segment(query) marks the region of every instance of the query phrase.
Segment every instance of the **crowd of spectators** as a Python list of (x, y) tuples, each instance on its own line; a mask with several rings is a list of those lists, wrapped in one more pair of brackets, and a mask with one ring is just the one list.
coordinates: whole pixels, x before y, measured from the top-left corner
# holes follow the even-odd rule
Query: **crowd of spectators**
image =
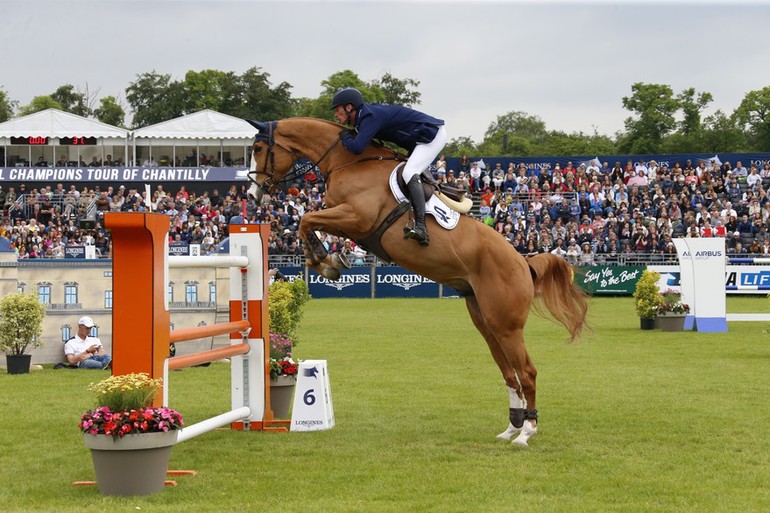
[(598, 260), (610, 261), (624, 255), (659, 255), (675, 259), (676, 252), (672, 239), (676, 237), (725, 237), (728, 254), (770, 254), (768, 230), (770, 207), (766, 190), (770, 183), (770, 164), (744, 166), (739, 160), (734, 164), (712, 160), (676, 162), (670, 167), (652, 161), (603, 163), (595, 161), (574, 166), (570, 161), (564, 168), (558, 164), (540, 169), (510, 162), (505, 170), (500, 163), (491, 169), (480, 169), (479, 163), (461, 159), (457, 171), (447, 169), (440, 158), (436, 165), (436, 178), (474, 192), (480, 200), (479, 218), (494, 228), (521, 253), (527, 255), (548, 251), (577, 263), (590, 264)]
[[(765, 189), (770, 185), (770, 165), (746, 167), (741, 163), (710, 161), (675, 163), (670, 167), (651, 162), (601, 163), (531, 168), (522, 163), (496, 164), (492, 169), (463, 157), (455, 170), (449, 169), (443, 156), (432, 169), (437, 179), (473, 194), (477, 207), (470, 215), (498, 231), (520, 254), (531, 255), (547, 251), (584, 265), (634, 255), (661, 255), (675, 260), (674, 237), (726, 237), (729, 254), (770, 254), (770, 203)], [(296, 233), (303, 214), (323, 208), (323, 183), (296, 183), (273, 195), (264, 195), (259, 202), (247, 196), (247, 184), (233, 185), (223, 194), (217, 189), (196, 194), (183, 186), (168, 192), (159, 184), (148, 198), (145, 191), (124, 187), (64, 187), (62, 183), (28, 191), (25, 185), (0, 190), (0, 202), (5, 213), (0, 232), (20, 258), (63, 258), (68, 245), (94, 245), (99, 256), (110, 256), (110, 235), (101, 222), (105, 212), (158, 212), (170, 216), (170, 244), (200, 244), (202, 254), (213, 254), (228, 233), (229, 220), (245, 211), (247, 223), (263, 222), (272, 225), (268, 254), (301, 257), (305, 251)], [(353, 241), (328, 234), (323, 241), (329, 251), (345, 254), (351, 262), (363, 263), (367, 253)], [(93, 220), (92, 225), (82, 224), (82, 220)]]

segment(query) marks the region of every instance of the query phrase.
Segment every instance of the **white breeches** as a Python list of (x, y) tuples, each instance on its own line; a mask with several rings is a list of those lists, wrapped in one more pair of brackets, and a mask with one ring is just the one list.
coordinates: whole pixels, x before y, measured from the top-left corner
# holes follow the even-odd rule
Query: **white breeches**
[(407, 161), (403, 173), (404, 181), (408, 183), (413, 176), (421, 174), (426, 169), (433, 163), (446, 144), (447, 136), (445, 128), (442, 124), (438, 129), (437, 133), (433, 141), (423, 144), (417, 144)]

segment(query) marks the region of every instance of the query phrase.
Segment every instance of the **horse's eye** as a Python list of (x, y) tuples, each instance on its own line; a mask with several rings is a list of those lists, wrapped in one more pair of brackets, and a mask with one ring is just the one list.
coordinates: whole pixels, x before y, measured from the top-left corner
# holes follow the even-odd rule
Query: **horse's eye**
[(261, 152), (262, 148), (261, 146), (256, 146), (253, 148), (253, 152), (256, 153), (257, 153)]

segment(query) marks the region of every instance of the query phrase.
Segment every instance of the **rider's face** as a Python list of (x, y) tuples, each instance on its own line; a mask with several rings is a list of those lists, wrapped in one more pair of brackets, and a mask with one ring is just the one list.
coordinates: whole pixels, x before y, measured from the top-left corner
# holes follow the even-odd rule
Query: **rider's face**
[[(337, 106), (334, 113), (335, 118), (339, 123), (344, 124), (348, 124), (348, 113), (353, 110), (351, 105), (345, 105), (347, 106), (339, 105)], [(351, 121), (352, 123), (352, 116)]]

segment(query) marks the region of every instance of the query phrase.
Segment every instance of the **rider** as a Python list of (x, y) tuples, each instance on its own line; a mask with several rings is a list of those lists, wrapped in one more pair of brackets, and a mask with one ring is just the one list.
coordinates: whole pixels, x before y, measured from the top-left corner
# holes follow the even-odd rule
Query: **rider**
[(418, 111), (402, 106), (368, 103), (364, 103), (361, 92), (353, 88), (346, 88), (338, 91), (333, 98), (332, 109), (338, 122), (354, 126), (357, 132), (344, 131), (341, 135), (343, 145), (354, 154), (361, 154), (373, 138), (394, 143), (410, 151), (403, 173), (415, 215), (415, 223), (413, 228), (404, 227), (404, 238), (414, 239), (425, 247), (429, 244), (427, 229), (425, 223), (425, 203), (424, 194), (419, 175), (434, 161), (443, 148), (447, 138), (443, 120), (435, 118)]

